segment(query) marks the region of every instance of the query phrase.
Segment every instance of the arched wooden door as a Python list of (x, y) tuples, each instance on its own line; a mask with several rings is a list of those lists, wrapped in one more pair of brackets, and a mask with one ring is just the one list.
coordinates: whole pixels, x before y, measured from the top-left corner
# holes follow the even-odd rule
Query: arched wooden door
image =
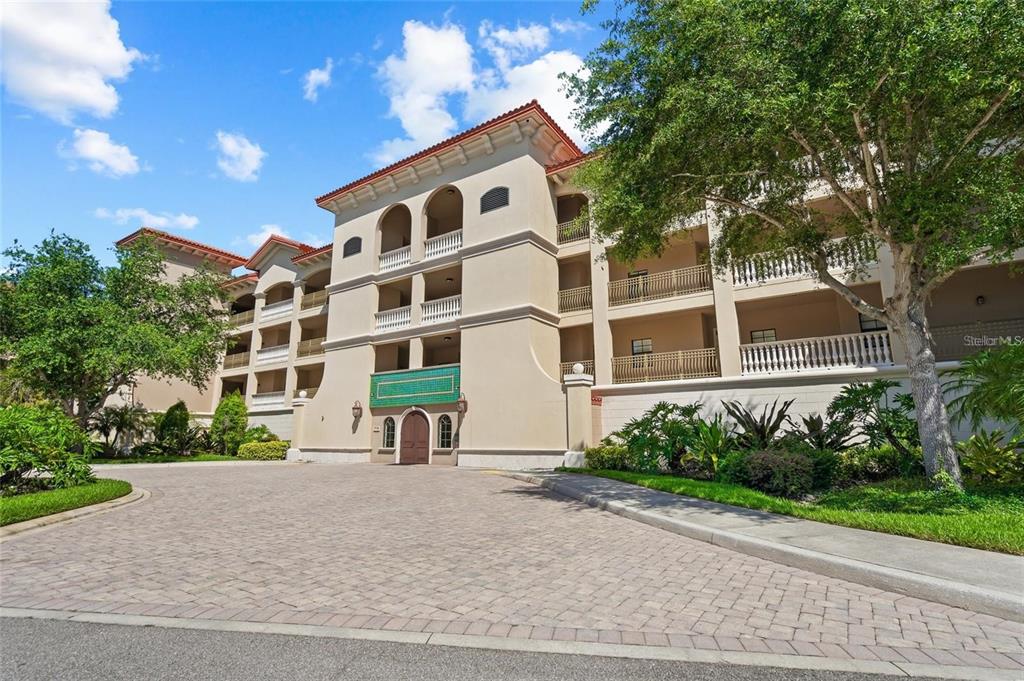
[(429, 460), (429, 425), (426, 418), (422, 413), (414, 411), (406, 415), (402, 422), (399, 460), (399, 464), (427, 464)]

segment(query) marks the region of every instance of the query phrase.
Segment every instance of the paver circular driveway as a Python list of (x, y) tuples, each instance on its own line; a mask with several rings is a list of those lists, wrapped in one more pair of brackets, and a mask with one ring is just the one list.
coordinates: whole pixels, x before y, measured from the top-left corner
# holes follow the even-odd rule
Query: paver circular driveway
[(13, 607), (312, 624), (549, 639), (711, 648), (1024, 669), (1024, 626), (803, 571), (675, 535), (567, 500), (525, 483), (482, 472), (429, 467), (298, 465), (122, 469), (115, 474), (152, 491), (149, 501), (6, 541), (0, 547), (1, 605)]

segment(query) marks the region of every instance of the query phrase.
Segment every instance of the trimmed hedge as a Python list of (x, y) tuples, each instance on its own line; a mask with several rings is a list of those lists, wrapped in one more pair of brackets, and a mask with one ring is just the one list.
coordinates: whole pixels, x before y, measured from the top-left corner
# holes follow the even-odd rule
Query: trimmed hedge
[(285, 458), (286, 453), (290, 446), (290, 441), (279, 441), (259, 442), (251, 442), (240, 445), (238, 449), (238, 458), (242, 459), (257, 460), (280, 460)]

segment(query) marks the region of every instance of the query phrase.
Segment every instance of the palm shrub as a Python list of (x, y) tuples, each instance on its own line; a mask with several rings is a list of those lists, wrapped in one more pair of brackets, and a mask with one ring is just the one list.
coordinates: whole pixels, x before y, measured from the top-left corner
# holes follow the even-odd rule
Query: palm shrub
[(1009, 424), (1014, 424), (1018, 433), (1024, 432), (1024, 344), (1007, 345), (997, 349), (986, 350), (964, 358), (959, 367), (945, 373), (953, 379), (944, 387), (946, 395), (955, 395), (950, 404), (951, 413), (958, 422), (969, 421), (975, 431), (986, 417)]
[(803, 442), (817, 450), (837, 452), (847, 448), (854, 436), (848, 424), (835, 420), (826, 421), (823, 417), (817, 414), (801, 417), (803, 426), (802, 430), (798, 428), (791, 431), (793, 435)]
[(978, 483), (1004, 485), (1014, 487), (1024, 487), (1024, 436), (1008, 436), (1000, 430), (989, 432), (980, 432), (972, 436), (966, 441), (958, 443), (961, 462), (969, 478)]
[(149, 421), (149, 415), (146, 409), (139, 405), (128, 404), (120, 406), (107, 408), (111, 411), (112, 421), (117, 434), (114, 442), (121, 449), (127, 449), (131, 447), (136, 437), (144, 433)]
[(642, 415), (627, 422), (623, 428), (609, 436), (610, 444), (623, 445), (628, 449), (632, 471), (651, 472), (675, 467), (693, 438), (696, 419), (700, 404), (676, 404), (663, 401), (656, 404)]
[(736, 442), (730, 425), (723, 420), (722, 415), (718, 414), (710, 420), (696, 419), (693, 424), (693, 431), (686, 450), (680, 458), (679, 467), (681, 472), (688, 477), (707, 479), (714, 479), (718, 471), (719, 461), (736, 448)]
[(0, 408), (0, 484), (4, 489), (24, 487), (29, 474), (48, 474), (44, 484), (52, 488), (62, 488), (90, 482), (94, 479), (87, 459), (98, 447), (79, 426), (56, 406), (48, 403), (32, 405), (12, 405)]
[(220, 453), (233, 456), (238, 454), (238, 448), (242, 443), (247, 441), (246, 436), (248, 421), (248, 412), (244, 399), (239, 392), (235, 391), (223, 397), (216, 408), (210, 428), (210, 435), (213, 448)]
[(786, 400), (779, 408), (777, 398), (771, 406), (765, 405), (758, 416), (736, 401), (723, 401), (723, 406), (735, 422), (738, 428), (737, 437), (738, 444), (744, 448), (754, 450), (770, 449), (776, 446), (781, 435), (783, 426), (790, 422), (787, 412), (795, 400)]
[(849, 425), (866, 439), (868, 445), (876, 449), (885, 443), (907, 458), (913, 458), (914, 451), (920, 444), (917, 420), (913, 417), (914, 407), (912, 395), (898, 392), (890, 397), (890, 390), (899, 386), (898, 382), (886, 379), (878, 379), (867, 383), (853, 383), (846, 385), (830, 403), (827, 411), (828, 419)]
[(106, 407), (93, 415), (89, 420), (89, 430), (101, 436), (104, 441), (105, 449), (108, 450), (112, 449), (111, 437), (117, 430), (114, 412), (114, 407)]

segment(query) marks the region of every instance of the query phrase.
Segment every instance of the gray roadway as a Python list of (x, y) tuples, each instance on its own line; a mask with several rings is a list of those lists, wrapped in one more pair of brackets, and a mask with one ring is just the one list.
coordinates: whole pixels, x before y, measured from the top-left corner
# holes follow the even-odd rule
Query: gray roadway
[(862, 674), (566, 655), (456, 648), (373, 641), (113, 625), (50, 620), (0, 619), (0, 673), (3, 679), (31, 680), (108, 681), (119, 679), (180, 679), (217, 681), (279, 679), (314, 681), (324, 679), (347, 680), (387, 680), (500, 681), (525, 679), (580, 681), (628, 679), (632, 681), (682, 679), (701, 681), (879, 681), (896, 678)]

